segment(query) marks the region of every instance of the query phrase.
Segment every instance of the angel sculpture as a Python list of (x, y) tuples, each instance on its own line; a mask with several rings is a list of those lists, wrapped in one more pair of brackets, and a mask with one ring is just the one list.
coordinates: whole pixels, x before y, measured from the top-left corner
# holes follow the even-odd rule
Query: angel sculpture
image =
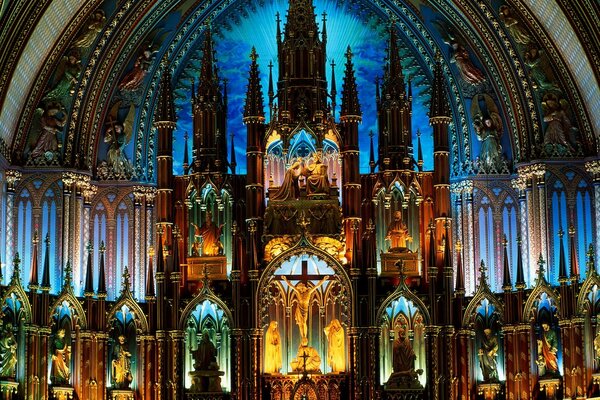
[[(560, 88), (553, 82), (548, 79), (546, 72), (543, 67), (542, 59), (543, 51), (534, 44), (533, 43), (528, 46), (527, 50), (524, 54), (524, 59), (525, 63), (529, 68), (529, 75), (532, 81), (532, 85), (535, 89), (543, 92), (550, 91), (560, 91)], [(552, 73), (549, 69), (547, 73)]]
[(33, 132), (39, 129), (40, 133), (38, 139), (30, 154), (29, 159), (37, 163), (41, 162), (46, 163), (56, 161), (60, 144), (58, 136), (62, 130), (66, 121), (66, 116), (61, 105), (50, 101), (43, 109), (37, 108), (32, 131)]
[(472, 101), (471, 108), (471, 113), (474, 128), (481, 145), (479, 160), (480, 171), (485, 172), (499, 172), (502, 167), (502, 148), (500, 144), (500, 140), (502, 133), (502, 122), (497, 108), (492, 98), (486, 94), (475, 95)]
[(544, 137), (544, 147), (551, 146), (559, 146), (569, 152), (573, 152), (573, 148), (567, 139), (569, 134), (576, 129), (572, 126), (567, 114), (568, 106), (568, 102), (563, 99), (559, 100), (557, 96), (551, 93), (547, 93), (543, 98), (542, 105), (544, 112), (544, 121), (547, 125)]
[(154, 60), (154, 56), (157, 52), (148, 47), (143, 50), (134, 63), (133, 69), (124, 76), (118, 86), (121, 91), (136, 91), (140, 87), (150, 68)]
[(510, 7), (506, 5), (504, 5), (499, 8), (499, 15), (505, 26), (512, 36), (513, 39), (519, 44), (526, 45), (530, 43), (531, 39), (530, 34), (520, 25), (518, 20), (512, 15), (512, 11)]
[(78, 51), (72, 49), (63, 58), (59, 64), (55, 73), (54, 84), (51, 90), (44, 96), (43, 103), (54, 102), (62, 104), (65, 109), (70, 108), (71, 100), (73, 94), (81, 71), (81, 59)]
[(107, 123), (108, 127), (105, 133), (104, 142), (109, 144), (106, 161), (107, 176), (101, 176), (105, 179), (109, 178), (120, 179), (130, 179), (133, 173), (133, 168), (124, 151), (124, 147), (128, 144), (132, 136), (132, 131), (135, 115), (135, 109), (134, 104), (130, 105), (128, 113), (123, 123), (118, 122), (117, 118), (120, 102), (114, 105), (111, 111), (111, 115)]
[(439, 21), (434, 22), (443, 37), (445, 43), (447, 43), (450, 47), (451, 62), (456, 64), (463, 80), (469, 84), (475, 86), (481, 84), (486, 80), (485, 76), (481, 70), (475, 66), (471, 60), (468, 50), (463, 45), (464, 40), (460, 39), (458, 34), (449, 26)]
[(88, 18), (88, 24), (87, 28), (83, 29), (80, 35), (76, 39), (73, 44), (73, 48), (83, 48), (88, 49), (93, 43), (97, 36), (102, 30), (106, 21), (106, 17), (104, 12), (102, 9), (98, 9)]

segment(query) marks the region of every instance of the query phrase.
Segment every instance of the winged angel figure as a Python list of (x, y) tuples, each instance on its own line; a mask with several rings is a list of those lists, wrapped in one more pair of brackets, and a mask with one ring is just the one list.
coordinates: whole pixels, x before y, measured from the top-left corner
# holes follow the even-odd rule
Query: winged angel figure
[(101, 179), (108, 179), (127, 180), (131, 178), (133, 174), (133, 168), (124, 151), (125, 146), (130, 142), (132, 135), (132, 130), (135, 118), (135, 106), (131, 103), (127, 115), (122, 123), (118, 121), (118, 113), (121, 102), (118, 102), (113, 106), (107, 123), (107, 127), (104, 138), (104, 142), (109, 144), (106, 160), (102, 161), (98, 169), (98, 177)]
[(471, 104), (471, 114), (473, 121), (473, 125), (479, 141), (481, 142), (481, 146), (479, 158), (479, 171), (485, 173), (500, 173), (503, 168), (502, 149), (500, 142), (502, 131), (502, 121), (498, 109), (493, 100), (488, 94), (479, 94), (474, 97)]

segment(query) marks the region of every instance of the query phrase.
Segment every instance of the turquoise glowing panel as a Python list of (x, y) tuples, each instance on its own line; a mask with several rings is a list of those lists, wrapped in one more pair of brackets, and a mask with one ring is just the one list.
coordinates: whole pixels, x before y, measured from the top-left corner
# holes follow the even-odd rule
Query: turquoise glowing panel
[[(345, 62), (345, 53), (348, 45), (352, 47), (354, 67), (363, 117), (363, 121), (359, 128), (360, 168), (363, 173), (369, 172), (369, 131), (377, 132), (375, 93), (375, 79), (383, 75), (387, 43), (386, 25), (378, 23), (375, 19), (363, 20), (346, 3), (332, 0), (314, 0), (315, 12), (320, 31), (322, 26), (322, 13), (327, 12), (327, 77), (331, 90), (331, 62), (335, 60), (335, 71), (337, 87), (337, 97), (336, 118), (339, 119)], [(252, 46), (256, 47), (265, 103), (265, 114), (268, 120), (267, 101), (269, 62), (277, 63), (276, 27), (275, 16), (278, 11), (281, 16), (283, 30), (286, 19), (288, 0), (266, 0), (262, 6), (247, 10), (247, 15), (239, 19), (239, 24), (221, 28), (218, 19), (214, 23), (216, 32), (215, 38), (220, 78), (227, 79), (228, 91), (228, 116), (227, 129), (228, 147), (231, 146), (230, 134), (234, 135), (237, 169), (239, 173), (246, 173), (246, 129), (242, 121), (250, 61), (249, 56)], [(415, 155), (417, 150), (417, 130), (421, 130), (424, 161), (424, 168), (431, 170), (433, 166), (433, 141), (427, 115), (429, 98), (428, 87), (422, 71), (411, 67), (411, 57), (404, 48), (401, 52), (405, 74), (413, 77), (413, 139)], [(189, 89), (174, 96), (178, 114), (178, 124), (174, 146), (174, 172), (179, 175), (183, 171), (182, 167), (185, 131), (191, 134), (193, 130), (190, 100), (191, 76), (198, 77), (198, 71), (187, 68), (180, 78), (179, 87), (184, 86)], [(276, 87), (278, 72), (276, 66), (273, 70), (273, 79)], [(377, 155), (377, 135), (375, 135), (375, 151)], [(195, 65), (199, 65), (198, 60), (192, 60)]]

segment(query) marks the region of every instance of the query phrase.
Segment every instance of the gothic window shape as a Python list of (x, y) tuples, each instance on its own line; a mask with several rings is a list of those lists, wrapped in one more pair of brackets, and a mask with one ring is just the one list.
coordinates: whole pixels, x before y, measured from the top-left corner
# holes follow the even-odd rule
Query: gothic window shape
[[(511, 279), (514, 282), (516, 275), (517, 256), (518, 244), (518, 205), (517, 201), (511, 196), (507, 196), (504, 201), (502, 209), (502, 227), (501, 232), (506, 235), (508, 260), (511, 271), (510, 273)], [(500, 259), (501, 264), (504, 259)], [(503, 275), (499, 278), (503, 279)], [(499, 284), (501, 285), (502, 279)], [(499, 286), (498, 289), (502, 289)]]
[[(27, 188), (23, 188), (17, 198), (16, 210), (17, 214), (14, 223), (14, 230), (16, 242), (16, 247), (21, 257), (21, 282), (28, 282), (30, 272), (29, 270), (31, 262), (32, 248), (32, 240), (35, 228), (33, 225), (33, 201), (30, 192)], [(12, 266), (6, 269), (9, 270), (9, 277), (12, 273)]]
[[(125, 266), (132, 265), (133, 252), (128, 251), (130, 250), (132, 239), (128, 233), (133, 231), (132, 222), (133, 221), (130, 215), (130, 211), (129, 202), (121, 201), (116, 210), (115, 221), (114, 244), (114, 249), (109, 249), (115, 257), (112, 263), (108, 263), (109, 270), (112, 269), (109, 274), (112, 278), (108, 282), (108, 299), (115, 299), (121, 291), (121, 278)], [(135, 288), (136, 277), (132, 276), (132, 282)]]
[[(273, 328), (272, 322), (276, 322), (281, 345), (281, 374), (296, 374), (304, 370), (303, 361), (299, 357), (305, 350), (310, 356), (306, 363), (307, 371), (320, 371), (326, 373), (334, 371), (340, 372), (346, 370), (347, 350), (347, 330), (350, 319), (350, 311), (348, 283), (338, 265), (332, 265), (333, 261), (327, 262), (328, 257), (321, 257), (311, 253), (293, 249), (287, 253), (281, 254), (270, 265), (271, 273), (265, 272), (259, 286), (260, 296), (258, 306), (260, 310), (260, 323), (264, 334), (263, 343), (270, 342), (270, 328)], [(263, 372), (271, 373), (274, 371), (265, 371), (263, 366)]]
[(500, 287), (502, 283), (494, 272), (499, 266), (496, 261), (496, 251), (495, 246), (497, 242), (494, 228), (494, 209), (489, 197), (485, 195), (481, 198), (479, 209), (476, 216), (477, 220), (476, 224), (479, 232), (478, 239), (479, 244), (475, 249), (475, 259), (482, 259), (490, 272), (489, 280), (489, 284), (492, 291), (497, 291)]
[[(552, 241), (553, 252), (548, 263), (549, 281), (552, 285), (558, 285), (559, 261), (561, 242), (567, 252), (568, 242), (564, 239), (568, 239), (567, 232), (569, 223), (569, 219), (567, 215), (567, 199), (563, 182), (556, 180), (552, 186), (551, 194), (551, 218), (552, 222), (549, 226), (551, 233), (550, 237)], [(562, 239), (558, 232), (562, 230), (563, 234)]]
[[(104, 243), (106, 247), (107, 231), (107, 212), (105, 204), (101, 201), (100, 201), (93, 206), (91, 218), (92, 226), (91, 240), (93, 247), (93, 255), (94, 277), (98, 276), (98, 270), (100, 262), (100, 251), (102, 243)], [(97, 283), (94, 281), (94, 287), (97, 287)]]
[(401, 333), (407, 335), (410, 341), (411, 345), (416, 357), (414, 364), (414, 370), (418, 372), (420, 369), (419, 380), (422, 385), (425, 385), (426, 379), (426, 372), (425, 326), (426, 324), (425, 317), (421, 309), (421, 305), (417, 304), (411, 299), (405, 296), (402, 296), (389, 302), (381, 316), (380, 321), (381, 332), (380, 341), (380, 376), (382, 385), (388, 380), (394, 371), (394, 342)]
[(189, 304), (183, 314), (182, 323), (185, 329), (184, 371), (185, 387), (189, 389), (192, 385), (192, 379), (188, 373), (195, 370), (194, 365), (195, 361), (193, 352), (197, 351), (205, 333), (210, 341), (217, 349), (216, 362), (219, 371), (225, 372), (221, 379), (221, 387), (226, 391), (231, 390), (231, 365), (230, 361), (231, 347), (230, 339), (231, 323), (231, 315), (222, 302), (215, 298), (209, 290), (203, 288), (201, 294)]
[(138, 360), (137, 341), (138, 343), (135, 313), (127, 304), (122, 304), (115, 312), (112, 319), (112, 331), (109, 340), (109, 352), (107, 374), (107, 382), (110, 382), (110, 387), (114, 389), (127, 389), (131, 388), (135, 389), (138, 385), (136, 373), (137, 369)]
[[(58, 222), (59, 218), (57, 212), (59, 206), (60, 196), (57, 196), (57, 188), (49, 188), (44, 194), (41, 203), (42, 212), (41, 217), (41, 224), (38, 229), (39, 233), (40, 245), (37, 247), (39, 252), (38, 257), (39, 262), (43, 262), (42, 256), (45, 252), (45, 247), (44, 240), (47, 236), (50, 238), (58, 238), (61, 233)], [(51, 268), (50, 281), (51, 293), (58, 293), (60, 286), (60, 277), (58, 268)], [(51, 267), (59, 264), (58, 253), (58, 243), (50, 243), (48, 250)]]

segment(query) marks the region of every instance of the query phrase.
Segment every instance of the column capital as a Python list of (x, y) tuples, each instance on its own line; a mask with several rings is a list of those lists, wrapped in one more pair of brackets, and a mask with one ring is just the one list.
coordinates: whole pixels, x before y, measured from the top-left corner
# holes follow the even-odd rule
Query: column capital
[(22, 174), (20, 171), (14, 170), (6, 170), (5, 173), (5, 177), (7, 184), (7, 190), (13, 192), (15, 189), (16, 184), (17, 186), (18, 181), (22, 179)]
[(594, 182), (600, 182), (600, 160), (593, 160), (585, 163), (585, 170), (591, 174), (594, 180)]
[(473, 180), (464, 180), (452, 183), (451, 182), (450, 189), (453, 194), (459, 195), (463, 193), (466, 194), (472, 194), (474, 187), (474, 185)]

